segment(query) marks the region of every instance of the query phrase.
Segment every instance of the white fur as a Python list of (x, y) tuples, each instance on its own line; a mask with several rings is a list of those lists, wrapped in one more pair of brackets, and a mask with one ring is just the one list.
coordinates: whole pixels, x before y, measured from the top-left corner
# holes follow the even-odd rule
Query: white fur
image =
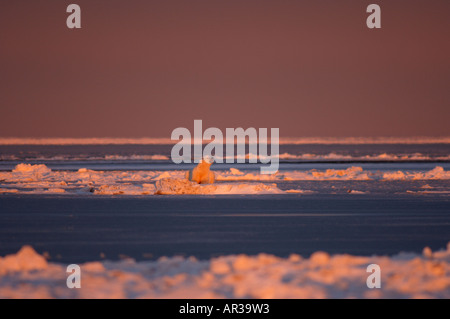
[(187, 172), (186, 173), (186, 178), (190, 181), (192, 181), (201, 184), (213, 184), (215, 181), (215, 177), (214, 172), (210, 171), (210, 167), (214, 159), (210, 158), (206, 158), (200, 162), (195, 168)]

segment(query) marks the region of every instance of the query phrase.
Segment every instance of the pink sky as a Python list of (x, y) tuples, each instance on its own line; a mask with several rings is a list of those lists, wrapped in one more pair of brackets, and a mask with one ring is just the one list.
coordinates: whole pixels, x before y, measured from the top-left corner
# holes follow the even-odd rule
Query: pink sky
[[(112, 0), (80, 1), (31, 1), (9, 1), (0, 3), (0, 137), (169, 137), (173, 129), (181, 126), (193, 129), (193, 119), (202, 119), (204, 127), (279, 127), (281, 136), (449, 136), (450, 100), (450, 0), (394, 1), (265, 1), (261, 0), (229, 1), (116, 1)], [(66, 26), (66, 6), (71, 3), (80, 4), (82, 11), (82, 30), (69, 30)], [(382, 29), (372, 31), (366, 27), (366, 6), (371, 3), (380, 4), (382, 12)]]

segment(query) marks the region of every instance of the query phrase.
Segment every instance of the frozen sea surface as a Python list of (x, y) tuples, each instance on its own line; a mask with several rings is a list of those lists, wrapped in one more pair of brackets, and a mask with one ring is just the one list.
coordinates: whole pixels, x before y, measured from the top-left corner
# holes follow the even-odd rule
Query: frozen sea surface
[[(282, 161), (279, 174), (272, 176), (260, 175), (258, 165), (242, 164), (216, 164), (212, 166), (218, 176), (217, 188), (194, 189), (197, 193), (209, 194), (153, 196), (159, 180), (183, 178), (184, 170), (194, 167), (190, 164), (176, 165), (169, 160), (171, 145), (0, 145), (0, 256), (17, 252), (24, 245), (28, 244), (54, 261), (74, 263), (104, 259), (115, 260), (129, 256), (138, 260), (154, 260), (162, 256), (193, 256), (204, 259), (222, 255), (267, 253), (282, 257), (293, 253), (306, 256), (319, 250), (331, 253), (346, 253), (356, 255), (390, 255), (405, 251), (420, 253), (425, 246), (437, 249), (444, 248), (450, 239), (450, 144), (391, 144), (370, 145), (338, 144), (281, 145)], [(233, 195), (223, 194), (231, 190)]]
[(31, 245), (40, 253), (47, 252), (54, 261), (74, 263), (103, 259), (116, 260), (127, 255), (137, 260), (155, 259), (162, 256), (194, 256), (201, 259), (208, 259), (215, 256), (243, 253), (249, 255), (267, 253), (283, 257), (293, 253), (307, 256), (316, 251), (370, 256), (377, 255), (395, 254), (403, 251), (420, 253), (426, 245), (434, 249), (445, 248), (450, 238), (450, 197), (433, 194), (417, 196), (407, 194), (394, 196), (380, 195), (345, 194), (313, 194), (306, 196), (300, 194), (215, 196), (199, 197), (186, 195), (182, 196), (122, 197), (115, 196), (79, 197), (56, 195), (0, 195), (0, 256), (16, 252), (25, 244)]

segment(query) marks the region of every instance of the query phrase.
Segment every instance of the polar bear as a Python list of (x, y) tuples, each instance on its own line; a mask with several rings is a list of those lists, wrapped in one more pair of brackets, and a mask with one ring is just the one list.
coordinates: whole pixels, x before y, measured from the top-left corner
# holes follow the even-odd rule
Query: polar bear
[(195, 182), (199, 184), (213, 184), (215, 181), (215, 177), (214, 172), (210, 171), (210, 167), (214, 160), (211, 156), (206, 156), (195, 168), (187, 172), (186, 173), (186, 178), (187, 180)]

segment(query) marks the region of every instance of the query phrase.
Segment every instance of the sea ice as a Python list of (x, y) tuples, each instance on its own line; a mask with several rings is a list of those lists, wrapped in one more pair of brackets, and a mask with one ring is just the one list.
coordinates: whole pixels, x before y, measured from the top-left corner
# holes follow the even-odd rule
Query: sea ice
[[(145, 262), (136, 262), (131, 259), (119, 261), (90, 262), (81, 264), (81, 289), (67, 289), (66, 284), (67, 274), (65, 265), (49, 262), (30, 247), (25, 245), (18, 253), (0, 258), (0, 298), (257, 298), (450, 298), (450, 242), (446, 250), (434, 251), (426, 247), (422, 255), (403, 253), (390, 257), (384, 256), (375, 256), (367, 257), (347, 255), (330, 255), (325, 252), (316, 252), (307, 258), (294, 254), (285, 259), (264, 253), (255, 256), (241, 255), (222, 256), (206, 260), (200, 260), (190, 257), (163, 257), (155, 261)], [(375, 263), (381, 267), (381, 289), (369, 289), (365, 283), (368, 277), (367, 266)]]

